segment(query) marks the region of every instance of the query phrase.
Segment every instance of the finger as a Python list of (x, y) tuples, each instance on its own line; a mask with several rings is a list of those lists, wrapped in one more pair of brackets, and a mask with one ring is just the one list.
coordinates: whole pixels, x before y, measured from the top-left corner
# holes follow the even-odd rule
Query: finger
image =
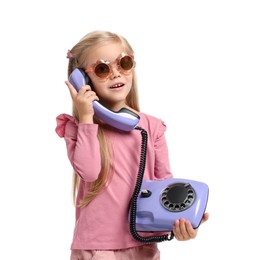
[[(179, 226), (182, 237), (184, 240), (189, 239), (189, 235), (188, 231), (186, 227), (186, 222), (184, 218), (180, 218), (179, 222)], [(192, 226), (191, 227), (192, 229)]]
[(77, 94), (77, 92), (75, 88), (73, 87), (69, 81), (65, 81), (65, 83), (67, 86), (70, 92), (72, 99), (74, 99)]
[(86, 92), (90, 92), (91, 91), (91, 87), (89, 85), (85, 85), (80, 88), (78, 93), (81, 94), (85, 94)]
[(185, 227), (187, 234), (186, 238), (188, 239), (192, 239), (196, 237), (197, 233), (198, 230), (193, 228), (192, 223), (191, 225), (190, 221), (186, 221), (185, 223)]
[(189, 221), (185, 221), (185, 219), (183, 218), (179, 218), (181, 219), (175, 221), (175, 223), (173, 231), (176, 239), (180, 241), (185, 241), (196, 237), (197, 231), (194, 229)]
[(87, 98), (93, 100), (91, 101), (95, 100), (99, 100), (99, 99), (95, 92), (93, 91), (87, 91), (85, 94)]
[(180, 229), (180, 224), (179, 220), (176, 220), (173, 227), (173, 231), (174, 235), (177, 240), (182, 240), (183, 237), (182, 236)]
[(209, 219), (209, 214), (206, 212), (203, 216), (201, 222), (201, 224), (205, 222)]

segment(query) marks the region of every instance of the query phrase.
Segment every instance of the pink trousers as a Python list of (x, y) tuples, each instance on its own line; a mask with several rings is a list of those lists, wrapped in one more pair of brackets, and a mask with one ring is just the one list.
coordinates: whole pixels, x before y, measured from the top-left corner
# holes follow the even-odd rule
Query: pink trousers
[(107, 251), (97, 250), (72, 250), (70, 260), (124, 260), (159, 260), (160, 258), (160, 252), (157, 246), (157, 244), (149, 244), (145, 245), (131, 248), (116, 250), (112, 251), (108, 250)]

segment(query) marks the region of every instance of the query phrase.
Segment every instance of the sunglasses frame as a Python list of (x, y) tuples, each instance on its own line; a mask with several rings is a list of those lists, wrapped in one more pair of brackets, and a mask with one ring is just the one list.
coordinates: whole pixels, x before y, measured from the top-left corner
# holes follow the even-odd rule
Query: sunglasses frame
[[(106, 80), (112, 75), (113, 71), (113, 67), (112, 63), (116, 63), (117, 65), (117, 67), (116, 67), (119, 72), (123, 74), (128, 75), (136, 65), (136, 63), (134, 59), (134, 55), (127, 54), (122, 52), (114, 62), (105, 61), (102, 59), (98, 60), (96, 63), (92, 64), (89, 68), (85, 68), (84, 71), (87, 72), (93, 72), (96, 76), (98, 78), (102, 80)], [(96, 67), (100, 64), (104, 64), (108, 66), (109, 70), (109, 72), (107, 76), (103, 77), (98, 76), (95, 72)], [(126, 56), (130, 57), (132, 59), (133, 65), (129, 70), (125, 70), (121, 65), (121, 60)]]

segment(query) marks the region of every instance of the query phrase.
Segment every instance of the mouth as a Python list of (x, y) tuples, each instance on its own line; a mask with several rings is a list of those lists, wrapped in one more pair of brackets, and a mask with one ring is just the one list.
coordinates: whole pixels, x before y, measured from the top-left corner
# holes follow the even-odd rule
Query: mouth
[(113, 84), (115, 85), (110, 86), (110, 89), (118, 89), (123, 87), (125, 85), (122, 83), (116, 83), (118, 84)]

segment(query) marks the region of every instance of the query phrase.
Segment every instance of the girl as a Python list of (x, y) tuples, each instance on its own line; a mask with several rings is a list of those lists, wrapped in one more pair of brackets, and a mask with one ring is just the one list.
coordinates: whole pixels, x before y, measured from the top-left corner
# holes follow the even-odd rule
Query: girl
[[(66, 81), (73, 103), (73, 115), (62, 114), (57, 117), (56, 133), (65, 139), (68, 157), (74, 170), (74, 194), (76, 209), (76, 221), (71, 250), (71, 260), (86, 259), (143, 259), (160, 259), (160, 254), (156, 243), (143, 243), (134, 239), (130, 231), (128, 217), (130, 202), (136, 182), (139, 165), (141, 141), (140, 131), (135, 130), (127, 132), (112, 127), (100, 121), (94, 114), (93, 101), (97, 100), (104, 106), (113, 111), (117, 111), (124, 107), (136, 113), (140, 117), (139, 126), (146, 130), (148, 135), (147, 146), (146, 165), (144, 173), (144, 179), (163, 179), (172, 177), (168, 157), (168, 150), (164, 134), (166, 127), (163, 121), (139, 111), (134, 53), (133, 49), (124, 37), (107, 31), (94, 31), (82, 38), (66, 55), (69, 59), (68, 76), (75, 68), (79, 68), (86, 72), (89, 81), (77, 92), (70, 82)], [(189, 222), (182, 218), (175, 222), (173, 232), (177, 240), (188, 240), (196, 237), (198, 230), (193, 228)], [(208, 214), (205, 212), (202, 222), (208, 220)]]

